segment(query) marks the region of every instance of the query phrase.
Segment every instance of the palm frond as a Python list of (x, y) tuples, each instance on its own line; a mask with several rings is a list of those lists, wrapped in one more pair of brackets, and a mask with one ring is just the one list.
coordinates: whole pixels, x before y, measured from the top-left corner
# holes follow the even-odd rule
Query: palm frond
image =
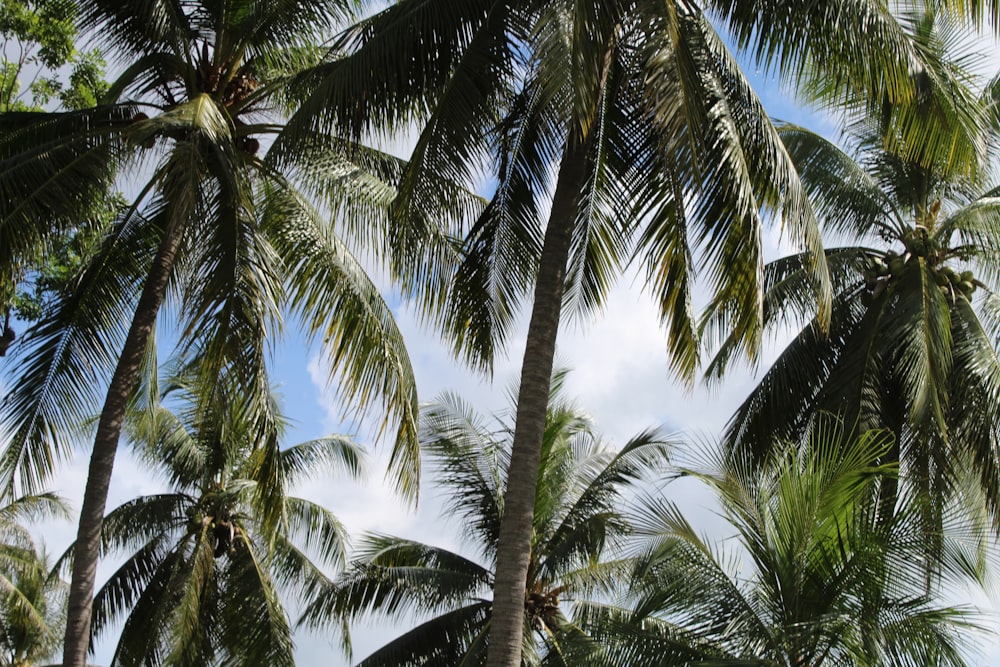
[(346, 547), (349, 541), (349, 536), (345, 528), (330, 511), (319, 505), (299, 498), (289, 497), (286, 501), (286, 514), (288, 526), (285, 532), (288, 539), (299, 538), (299, 544), (306, 549), (312, 549), (318, 554), (320, 563), (336, 566), (339, 570), (345, 562)]
[[(757, 338), (763, 314), (761, 236), (765, 214), (780, 214), (792, 239), (807, 250), (821, 324), (827, 322), (830, 287), (816, 220), (790, 159), (753, 92), (701, 13), (687, 6), (675, 17), (676, 26), (661, 18), (651, 29), (676, 36), (669, 40), (650, 40), (646, 78), (657, 83), (645, 94), (653, 96), (651, 111), (661, 152), (651, 155), (651, 166), (672, 176), (661, 183), (672, 196), (650, 193), (649, 203), (675, 209), (660, 211), (653, 218), (658, 225), (683, 225), (693, 238), (685, 239), (677, 230), (648, 228), (643, 232), (640, 250), (647, 258), (648, 274), (654, 278), (654, 288), (662, 295), (666, 287), (687, 285), (696, 267), (704, 269), (716, 299), (725, 304), (725, 325), (740, 334), (741, 351), (752, 359), (759, 343)], [(669, 295), (660, 310), (671, 334), (670, 345), (676, 347), (675, 368), (689, 378), (695, 369), (698, 347), (689, 312), (689, 289), (684, 297)], [(649, 255), (654, 249), (664, 256)], [(697, 259), (690, 251), (698, 248)]]
[(285, 478), (285, 485), (290, 486), (322, 472), (342, 472), (352, 479), (363, 479), (366, 474), (366, 451), (346, 436), (335, 435), (316, 439), (281, 449), (281, 464)]
[(446, 504), (447, 511), (461, 518), (467, 534), (485, 545), (494, 545), (498, 537), (504, 484), (501, 475), (499, 446), (483, 420), (455, 394), (445, 394), (438, 402), (425, 408), (422, 414), (422, 443), (432, 456), (435, 475), (443, 487), (454, 490)]
[(379, 293), (354, 259), (331, 233), (328, 226), (307, 203), (290, 191), (272, 193), (263, 221), (272, 236), (274, 247), (286, 260), (291, 278), (288, 288), (294, 311), (303, 318), (308, 334), (322, 335), (332, 371), (339, 381), (338, 390), (344, 398), (363, 408), (378, 397), (384, 397), (389, 415), (383, 418), (376, 433), (392, 427), (395, 437), (390, 462), (390, 472), (396, 479), (397, 489), (411, 500), (415, 498), (419, 473), (419, 456), (416, 433), (417, 404), (411, 366), (392, 314)]
[[(494, 1), (467, 0), (461, 3), (423, 2), (412, 1), (399, 3), (360, 21), (343, 33), (332, 45), (333, 54), (345, 54), (301, 77), (298, 85), (309, 93), (288, 125), (294, 127), (315, 128), (327, 133), (338, 126), (358, 134), (366, 131), (383, 131), (397, 129), (434, 107), (433, 100), (445, 94), (447, 77), (460, 63), (479, 31), (497, 29), (489, 20), (502, 20), (502, 16), (493, 16)], [(430, 54), (438, 55), (432, 62), (425, 57)]]
[[(359, 662), (358, 667), (399, 667), (420, 665), (461, 666), (480, 664), (485, 656), (485, 639), (489, 624), (490, 604), (484, 600), (448, 612), (423, 623), (391, 641)], [(433, 637), (434, 642), (427, 640)]]
[(98, 2), (81, 4), (79, 21), (82, 28), (100, 36), (102, 41), (123, 59), (174, 48), (196, 36), (198, 18), (205, 19), (204, 15), (193, 18), (181, 2), (174, 0), (133, 0), (121, 3), (102, 0)]
[(790, 124), (781, 124), (778, 128), (779, 135), (796, 167), (803, 185), (825, 229), (838, 234), (846, 234), (856, 240), (894, 238), (902, 229), (903, 221), (899, 219), (896, 209), (880, 185), (867, 170), (830, 141), (802, 127)]
[(80, 425), (88, 422), (98, 411), (101, 403), (103, 379), (113, 371), (138, 292), (137, 279), (145, 269), (145, 260), (155, 239), (138, 215), (133, 213), (121, 220), (103, 244), (98, 256), (80, 277), (71, 297), (60, 301), (56, 308), (26, 333), (17, 358), (26, 360), (19, 366), (20, 376), (4, 400), (4, 427), (11, 435), (4, 450), (2, 480), (7, 487), (17, 479), (25, 490), (38, 488), (52, 471), (56, 462), (69, 448), (65, 440), (80, 436)]
[(530, 79), (512, 102), (512, 106), (497, 129), (498, 157), (496, 188), (489, 202), (470, 227), (465, 239), (463, 251), (464, 258), (455, 273), (450, 290), (448, 306), (441, 315), (439, 324), (453, 341), (454, 350), (469, 362), (486, 370), (509, 337), (520, 305), (531, 286), (530, 277), (536, 274), (542, 246), (540, 199), (547, 185), (543, 177), (547, 166), (558, 154), (559, 147), (553, 145), (553, 136), (559, 136), (558, 121), (544, 103), (544, 92)]
[[(631, 526), (619, 509), (630, 484), (653, 474), (667, 462), (671, 443), (654, 430), (634, 436), (614, 457), (594, 457), (597, 470), (590, 471), (581, 466), (573, 485), (581, 490), (574, 489), (562, 499), (565, 509), (559, 513), (558, 527), (547, 536), (545, 557), (538, 574), (543, 577), (553, 577), (575, 565), (585, 565), (593, 562), (602, 552), (631, 530)], [(580, 461), (589, 463), (585, 457), (579, 457)]]
[(163, 662), (173, 648), (166, 633), (159, 630), (169, 627), (170, 614), (178, 600), (179, 591), (172, 585), (176, 573), (185, 567), (183, 550), (186, 545), (182, 544), (174, 547), (161, 561), (153, 576), (149, 579), (131, 608), (131, 612), (122, 627), (111, 664), (133, 667), (141, 665), (147, 660)]
[[(148, 596), (158, 588), (159, 581), (171, 568), (171, 561), (177, 558), (168, 534), (154, 537), (138, 549), (120, 566), (111, 575), (95, 594), (94, 606), (92, 614), (92, 634), (96, 639), (110, 628), (114, 628), (121, 618), (139, 606), (140, 597)], [(123, 634), (119, 645), (127, 645), (126, 634)]]
[(331, 590), (312, 603), (303, 615), (303, 620), (313, 626), (338, 618), (354, 618), (363, 614), (376, 613), (389, 616), (408, 611), (441, 613), (453, 609), (475, 599), (490, 583), (491, 575), (485, 568), (455, 553), (409, 540), (368, 534), (359, 546), (357, 559)]
[(213, 654), (212, 647), (215, 638), (210, 616), (206, 612), (212, 609), (211, 599), (221, 594), (215, 570), (213, 553), (214, 541), (210, 536), (211, 527), (209, 521), (203, 521), (198, 531), (191, 536), (191, 551), (188, 561), (181, 571), (174, 573), (175, 579), (172, 583), (177, 591), (176, 607), (170, 611), (171, 617), (168, 632), (173, 647), (167, 658), (167, 662), (180, 665), (200, 665)]
[[(230, 558), (225, 573), (224, 593), (220, 602), (220, 615), (227, 617), (227, 622), (221, 624), (221, 638), (225, 646), (236, 648), (235, 654), (243, 661), (250, 662), (261, 660), (270, 665), (289, 667), (294, 665), (290, 627), (267, 563), (263, 561), (254, 546), (244, 538), (236, 548), (236, 555)], [(255, 619), (254, 623), (246, 623), (244, 619)]]
[[(805, 97), (870, 118), (880, 118), (888, 106), (905, 135), (901, 145), (928, 164), (973, 165), (980, 143), (982, 123), (965, 96), (956, 92), (956, 79), (962, 74), (951, 70), (920, 32), (880, 2), (833, 2), (805, 9), (794, 3), (777, 0), (773, 2), (712, 2), (708, 5), (721, 16), (731, 30), (739, 49), (748, 52), (761, 67), (777, 70)], [(982, 7), (955, 3), (959, 13), (980, 14)], [(825, 39), (832, 24), (838, 26), (840, 39)]]
[(0, 189), (3, 204), (0, 210), (0, 275), (8, 276), (11, 270), (24, 269), (23, 262), (48, 248), (54, 232), (87, 224), (91, 206), (108, 192), (117, 167), (126, 158), (121, 136), (131, 114), (130, 107), (102, 107), (95, 109), (69, 113), (15, 112), (4, 113), (0, 119)]

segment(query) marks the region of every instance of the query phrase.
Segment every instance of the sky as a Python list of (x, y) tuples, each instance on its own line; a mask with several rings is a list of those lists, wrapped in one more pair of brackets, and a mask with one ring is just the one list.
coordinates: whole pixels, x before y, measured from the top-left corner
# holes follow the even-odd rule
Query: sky
[[(755, 382), (753, 368), (736, 367), (721, 386), (685, 388), (669, 372), (664, 335), (651, 299), (641, 291), (641, 277), (631, 273), (621, 280), (604, 310), (588, 322), (568, 322), (560, 333), (556, 363), (570, 369), (566, 394), (593, 417), (598, 430), (612, 442), (624, 442), (629, 436), (652, 426), (706, 441), (715, 436)], [(408, 510), (382, 481), (385, 449), (373, 451), (369, 479), (363, 484), (322, 477), (302, 485), (296, 492), (333, 510), (353, 535), (374, 531), (409, 537), (458, 550), (462, 549), (456, 526), (441, 521), (433, 480), (423, 480), (419, 509)], [(483, 414), (502, 409), (507, 406), (507, 391), (518, 372), (524, 344), (525, 319), (490, 379), (477, 375), (456, 362), (434, 332), (423, 327), (403, 302), (395, 311), (411, 357), (421, 400), (428, 402), (444, 391), (456, 392)], [(343, 430), (338, 403), (325, 381), (326, 370), (317, 348), (308, 346), (290, 327), (276, 351), (271, 367), (286, 413), (293, 421), (288, 444)], [(835, 137), (836, 125), (830, 118), (799, 108), (777, 82), (749, 73), (769, 113)], [(162, 482), (150, 476), (121, 447), (112, 483), (108, 509), (130, 498), (164, 489)], [(300, 631), (295, 634), (300, 665), (348, 665), (339, 652), (339, 636)], [(663, 491), (710, 533), (718, 524), (708, 497), (693, 486), (673, 484)], [(87, 457), (83, 452), (64, 466), (52, 485), (78, 507), (85, 481)], [(370, 624), (358, 626), (354, 635), (355, 657), (361, 657), (402, 628)], [(36, 531), (51, 553), (60, 554), (75, 535), (75, 522), (40, 524)], [(983, 645), (984, 664), (1000, 664), (1000, 644)], [(100, 643), (94, 663), (106, 666), (113, 645), (107, 641)], [(767, 345), (759, 368), (765, 368), (776, 355), (783, 339)], [(783, 248), (777, 230), (770, 230), (769, 244), (775, 256)], [(987, 68), (1000, 71), (1000, 59), (992, 58)], [(110, 566), (104, 563), (98, 577), (108, 574)], [(391, 303), (399, 300), (387, 289)]]

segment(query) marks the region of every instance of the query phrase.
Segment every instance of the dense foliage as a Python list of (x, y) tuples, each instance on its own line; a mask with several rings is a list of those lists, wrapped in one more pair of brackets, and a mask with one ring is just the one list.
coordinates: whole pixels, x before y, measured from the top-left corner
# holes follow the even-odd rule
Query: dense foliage
[[(1000, 527), (1000, 370), (996, 342), (1000, 328), (1000, 191), (990, 182), (1000, 83), (977, 98), (948, 41), (984, 24), (1000, 27), (995, 0), (927, 2), (752, 0), (401, 0), (387, 6), (336, 0), (0, 0), (0, 357), (8, 353), (0, 413), (0, 658), (21, 667), (49, 657), (64, 623), (64, 667), (84, 667), (90, 641), (122, 621), (114, 665), (291, 665), (295, 659), (286, 602), (307, 603), (309, 623), (347, 625), (365, 615), (424, 614), (418, 626), (363, 660), (363, 665), (653, 665), (681, 663), (818, 665), (963, 664), (968, 616), (939, 600), (940, 587), (984, 578), (984, 509)], [(716, 468), (686, 467), (714, 489), (754, 571), (736, 576), (658, 489), (634, 516), (623, 499), (646, 474), (663, 474), (664, 442), (652, 431), (615, 450), (602, 445), (585, 418), (550, 390), (562, 314), (599, 310), (622, 269), (638, 265), (660, 313), (672, 370), (692, 380), (706, 341), (721, 343), (709, 374), (719, 377), (736, 355), (756, 357), (769, 327), (808, 322), (731, 420)], [(388, 467), (398, 492), (415, 502), (423, 450), (477, 554), (468, 556), (394, 536), (367, 535), (341, 578), (329, 578), (347, 557), (345, 536), (330, 511), (289, 495), (296, 477), (336, 461), (355, 471), (360, 452), (339, 437), (284, 449), (267, 369), (288, 319), (319, 345), (351, 418), (381, 402), (377, 434), (392, 441)], [(386, 266), (410, 307), (442, 331), (457, 356), (486, 373), (511, 342), (522, 304), (532, 302), (512, 422), (492, 431), (454, 396), (418, 416), (416, 381), (393, 309), (355, 255), (359, 248)], [(67, 588), (32, 542), (19, 508), (59, 505), (42, 492), (63, 457), (94, 436), (76, 543), (61, 563), (73, 573)], [(772, 123), (729, 46), (848, 123), (849, 152), (794, 125)], [(104, 513), (121, 429), (173, 488)], [(764, 265), (768, 223), (779, 223), (800, 254)], [(159, 330), (176, 338), (174, 387), (159, 392)], [(100, 555), (126, 558), (94, 597)], [(371, 147), (369, 140), (413, 145), (406, 160)], [(834, 411), (857, 431), (816, 432)], [(851, 237), (847, 248), (823, 248), (823, 231)], [(14, 346), (13, 316), (35, 321)], [(709, 315), (699, 326), (697, 284), (705, 287)], [(103, 82), (104, 56), (117, 78)]]
[(893, 443), (891, 433), (849, 434), (829, 417), (819, 420), (802, 442), (779, 444), (763, 466), (746, 452), (732, 456), (704, 453), (685, 472), (698, 478), (713, 491), (732, 537), (715, 543), (706, 540), (672, 501), (653, 497), (636, 513), (638, 565), (630, 584), (636, 601), (630, 614), (592, 606), (584, 623), (612, 646), (610, 666), (650, 667), (682, 664), (824, 666), (912, 666), (968, 664), (976, 618), (968, 608), (950, 605), (947, 592), (984, 579), (986, 545), (969, 534), (970, 517), (960, 511), (950, 516), (941, 539), (946, 543), (931, 581), (925, 569), (920, 497), (907, 495), (889, 521), (879, 515), (878, 488), (896, 474), (894, 466), (877, 463)]

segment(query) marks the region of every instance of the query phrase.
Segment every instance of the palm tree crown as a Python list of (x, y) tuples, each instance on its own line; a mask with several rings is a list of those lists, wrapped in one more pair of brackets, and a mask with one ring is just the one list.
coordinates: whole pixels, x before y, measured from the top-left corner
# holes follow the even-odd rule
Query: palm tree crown
[[(995, 343), (998, 267), (1000, 263), (1000, 189), (946, 170), (942, 163), (926, 166), (898, 154), (886, 145), (887, 127), (860, 130), (855, 158), (805, 129), (788, 125), (780, 132), (828, 231), (852, 244), (826, 250), (835, 290), (829, 331), (809, 315), (801, 293), (809, 279), (796, 256), (782, 258), (766, 266), (765, 318), (768, 327), (778, 327), (802, 317), (806, 323), (731, 419), (726, 436), (729, 447), (748, 449), (761, 459), (774, 438), (799, 438), (818, 411), (834, 412), (861, 429), (888, 429), (896, 441), (886, 460), (902, 462), (900, 481), (933, 501), (928, 507), (929, 532), (936, 533), (934, 514), (964, 491), (963, 474), (974, 474), (995, 524), (1000, 518), (1000, 418), (995, 399), (1000, 388), (1000, 364)], [(718, 376), (731, 358), (732, 346), (725, 340), (708, 374)]]
[(132, 499), (110, 512), (103, 523), (103, 553), (127, 557), (95, 595), (93, 631), (96, 636), (123, 621), (112, 665), (294, 665), (290, 626), (282, 597), (300, 599), (329, 582), (323, 568), (343, 566), (346, 533), (331, 511), (288, 493), (293, 485), (308, 476), (338, 468), (356, 476), (361, 470), (363, 453), (345, 437), (328, 437), (278, 449), (279, 433), (255, 433), (246, 417), (249, 401), (221, 383), (213, 392), (212, 408), (205, 413), (196, 409), (200, 393), (183, 377), (166, 390), (165, 401), (189, 408), (173, 413), (157, 401), (138, 410), (130, 433), (142, 458), (165, 477), (172, 489), (165, 493)]
[(53, 493), (23, 496), (0, 506), (0, 667), (35, 667), (57, 653), (65, 615), (66, 584), (52, 574), (48, 557), (31, 536), (31, 525), (52, 517), (66, 518), (67, 511), (63, 501)]
[[(415, 418), (414, 395), (408, 361), (390, 312), (347, 248), (333, 232), (328, 210), (310, 204), (306, 194), (327, 188), (330, 199), (364, 181), (349, 200), (355, 215), (377, 209), (379, 174), (388, 178), (399, 162), (372, 152), (354, 154), (364, 165), (349, 160), (332, 137), (313, 134), (296, 137), (303, 151), (278, 163), (263, 150), (284, 130), (288, 77), (320, 58), (316, 43), (348, 15), (346, 6), (302, 0), (278, 8), (235, 2), (188, 2), (171, 9), (159, 3), (83, 3), (80, 9), (85, 29), (115, 53), (124, 69), (107, 97), (111, 104), (70, 114), (5, 114), (3, 120), (11, 131), (4, 134), (4, 177), (21, 201), (4, 209), (5, 230), (23, 214), (46, 214), (26, 222), (17, 239), (26, 243), (43, 238), (52, 224), (75, 224), (71, 203), (61, 202), (70, 211), (52, 209), (76, 189), (78, 195), (102, 175), (136, 171), (143, 179), (127, 213), (117, 221), (64, 304), (36, 328), (21, 355), (21, 380), (5, 401), (5, 420), (14, 434), (4, 456), (4, 476), (30, 486), (51, 469), (53, 455), (46, 437), (79, 433), (78, 425), (93, 416), (102, 386), (89, 380), (110, 376), (144, 286), (162, 252), (166, 230), (178, 232), (165, 277), (172, 286), (164, 295), (178, 297), (182, 346), (203, 351), (208, 376), (229, 364), (260, 368), (269, 343), (280, 330), (283, 307), (300, 316), (306, 332), (322, 337), (334, 367), (342, 371), (342, 391), (355, 400), (383, 395), (399, 418), (401, 445), (394, 458), (402, 486), (412, 493), (416, 463), (407, 457), (407, 424)], [(247, 387), (267, 403), (267, 385), (250, 375)], [(14, 161), (25, 167), (15, 174)]]
[(612, 645), (619, 664), (640, 667), (675, 665), (782, 665), (790, 667), (820, 667), (826, 665), (967, 665), (968, 631), (974, 627), (971, 610), (944, 605), (940, 591), (983, 580), (985, 569), (984, 542), (967, 539), (967, 517), (961, 513), (951, 516), (947, 526), (948, 555), (939, 562), (939, 578), (929, 588), (923, 559), (924, 549), (918, 498), (906, 497), (889, 521), (878, 515), (877, 487), (895, 473), (894, 466), (879, 466), (878, 461), (891, 445), (891, 434), (871, 432), (854, 437), (845, 434), (833, 418), (822, 419), (801, 444), (775, 445), (774, 455), (761, 465), (745, 454), (715, 456), (709, 464), (683, 470), (709, 485), (734, 536), (718, 544), (707, 543), (674, 503), (653, 497), (640, 506), (636, 519), (638, 564), (634, 581), (635, 605), (628, 614), (595, 606), (579, 614), (583, 625)]
[[(436, 471), (439, 484), (449, 493), (445, 511), (463, 522), (464, 533), (482, 561), (430, 545), (385, 535), (370, 535), (364, 540), (358, 556), (341, 579), (310, 606), (305, 617), (313, 625), (337, 618), (352, 619), (369, 612), (391, 616), (412, 612), (432, 617), (362, 660), (359, 665), (484, 665), (492, 611), (490, 596), (510, 455), (510, 427), (494, 432), (458, 398), (450, 395), (423, 412), (422, 443)], [(541, 478), (535, 500), (536, 510), (529, 574), (523, 608), (525, 631), (523, 664), (574, 664), (597, 649), (570, 619), (565, 605), (598, 591), (614, 589), (615, 577), (628, 574), (615, 556), (630, 528), (620, 510), (626, 487), (665, 459), (667, 445), (652, 432), (639, 434), (617, 452), (604, 445), (594, 433), (587, 417), (556, 395), (550, 408), (543, 449)]]
[[(137, 176), (130, 208), (109, 228), (65, 300), (25, 336), (15, 363), (18, 376), (3, 404), (2, 427), (8, 437), (0, 462), (0, 484), (36, 489), (101, 404), (80, 522), (67, 628), (66, 664), (84, 665), (100, 531), (121, 424), (138, 375), (153, 368), (154, 330), (163, 300), (175, 304), (182, 350), (198, 350), (205, 387), (223, 374), (233, 378), (254, 401), (245, 415), (261, 433), (273, 428), (265, 363), (285, 313), (295, 315), (309, 336), (321, 339), (345, 402), (359, 410), (383, 399), (387, 412), (381, 428), (395, 436), (391, 464), (401, 492), (415, 498), (419, 464), (416, 430), (416, 392), (408, 357), (389, 307), (331, 225), (337, 214), (367, 221), (391, 195), (390, 181), (400, 171), (399, 161), (357, 147), (348, 160), (344, 143), (319, 133), (285, 128), (284, 119), (294, 101), (286, 85), (290, 77), (320, 60), (323, 50), (317, 44), (351, 13), (349, 3), (303, 0), (275, 4), (243, 0), (78, 2), (83, 32), (117, 57), (120, 73), (103, 105), (68, 113), (4, 114), (0, 119), (0, 275), (6, 275), (48, 242), (54, 232), (80, 223), (81, 205), (104, 191), (115, 174)], [(294, 143), (295, 151), (269, 151), (274, 144)]]

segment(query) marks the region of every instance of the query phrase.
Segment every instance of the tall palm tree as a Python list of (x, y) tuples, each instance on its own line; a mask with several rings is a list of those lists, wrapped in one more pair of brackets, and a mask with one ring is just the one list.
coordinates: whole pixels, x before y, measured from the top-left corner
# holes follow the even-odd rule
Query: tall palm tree
[[(164, 299), (176, 303), (182, 347), (199, 350), (206, 379), (231, 371), (258, 407), (246, 415), (264, 433), (271, 425), (265, 368), (268, 349), (288, 312), (298, 317), (308, 336), (321, 338), (342, 395), (358, 410), (383, 399), (387, 412), (382, 427), (395, 437), (391, 467), (403, 492), (414, 498), (418, 474), (415, 386), (407, 354), (389, 308), (331, 225), (337, 214), (368, 221), (391, 196), (400, 161), (340, 142), (325, 134), (284, 128), (283, 119), (294, 101), (285, 88), (289, 77), (319, 60), (318, 43), (349, 15), (350, 4), (311, 0), (274, 4), (237, 0), (100, 2), (78, 2), (83, 34), (117, 57), (121, 76), (112, 84), (106, 105), (68, 113), (29, 113), (0, 115), (0, 276), (12, 274), (59, 230), (79, 224), (82, 204), (106, 190), (114, 173), (137, 176), (130, 208), (108, 231), (64, 302), (25, 337), (16, 368), (20, 372), (3, 404), (2, 427), (8, 437), (0, 462), (0, 483), (36, 489), (90, 417), (100, 411), (80, 519), (66, 633), (65, 664), (81, 667), (85, 661), (102, 518), (126, 406), (147, 352), (155, 347), (153, 330)], [(267, 144), (287, 142), (294, 133), (296, 151), (273, 155)]]
[[(775, 439), (800, 437), (817, 411), (835, 412), (860, 429), (887, 429), (895, 441), (885, 460), (901, 462), (900, 481), (927, 499), (928, 535), (937, 533), (938, 511), (964, 487), (963, 475), (974, 474), (995, 525), (1000, 525), (1000, 417), (995, 398), (1000, 390), (1000, 361), (996, 344), (1000, 240), (1000, 189), (981, 178), (971, 178), (938, 161), (927, 165), (901, 154), (885, 139), (895, 137), (891, 123), (884, 122), (854, 127), (852, 155), (803, 128), (789, 125), (779, 131), (826, 228), (843, 245), (826, 250), (835, 289), (830, 325), (811, 318), (799, 291), (807, 288), (810, 278), (799, 256), (781, 258), (765, 267), (765, 327), (786, 327), (789, 321), (805, 323), (730, 420), (725, 437), (729, 447), (748, 449), (761, 460)], [(724, 340), (708, 374), (719, 376), (731, 357), (730, 342)], [(886, 511), (890, 511), (897, 491), (891, 484), (885, 492)], [(925, 33), (930, 37), (940, 34), (929, 25)], [(983, 147), (997, 147), (984, 137)]]
[[(819, 423), (802, 444), (778, 445), (762, 467), (745, 452), (733, 456), (717, 455), (711, 465), (684, 471), (707, 484), (716, 495), (733, 537), (709, 544), (675, 504), (653, 496), (641, 507), (636, 520), (639, 550), (634, 609), (627, 613), (594, 605), (580, 614), (581, 623), (610, 644), (619, 664), (640, 667), (681, 664), (822, 666), (827, 665), (965, 665), (976, 615), (968, 608), (946, 606), (941, 588), (926, 586), (918, 497), (906, 496), (899, 511), (887, 523), (878, 517), (877, 486), (896, 472), (895, 466), (877, 463), (893, 442), (890, 433), (871, 432), (851, 438), (829, 417)], [(954, 514), (946, 536), (950, 548), (938, 564), (937, 583), (960, 586), (983, 579), (986, 560), (983, 542), (968, 539), (964, 513)]]
[(285, 600), (300, 600), (330, 581), (323, 568), (344, 566), (346, 531), (330, 511), (310, 501), (290, 495), (292, 485), (324, 471), (341, 470), (355, 477), (361, 472), (364, 453), (345, 437), (333, 436), (279, 449), (281, 423), (274, 433), (259, 433), (247, 414), (254, 409), (250, 400), (224, 379), (213, 388), (211, 408), (203, 411), (196, 378), (181, 377), (165, 390), (163, 400), (180, 408), (174, 413), (157, 400), (138, 409), (129, 433), (142, 460), (163, 475), (172, 488), (166, 493), (132, 499), (112, 510), (103, 521), (102, 550), (105, 555), (126, 557), (95, 595), (93, 636), (121, 628), (111, 665), (294, 665), (293, 647)]
[[(422, 444), (436, 473), (435, 480), (447, 494), (446, 513), (460, 520), (476, 555), (471, 557), (413, 540), (383, 535), (367, 535), (350, 567), (329, 591), (322, 592), (303, 617), (313, 626), (373, 614), (390, 618), (413, 614), (430, 617), (362, 660), (358, 667), (417, 665), (485, 665), (493, 609), (490, 598), (502, 515), (505, 511), (504, 492), (510, 482), (511, 427), (504, 424), (497, 432), (457, 397), (447, 394), (440, 403), (423, 410)], [(602, 442), (585, 415), (557, 395), (551, 403), (544, 436), (528, 580), (528, 602), (521, 617), (526, 632), (522, 653), (523, 664), (574, 665), (598, 648), (574, 623), (567, 609), (589, 594), (614, 589), (628, 574), (628, 562), (615, 559), (630, 527), (620, 510), (628, 486), (666, 461), (667, 444), (653, 432), (640, 433), (618, 451)]]
[[(519, 658), (534, 497), (554, 352), (564, 300), (583, 310), (600, 305), (620, 265), (633, 255), (647, 265), (648, 285), (659, 303), (674, 367), (689, 375), (696, 365), (698, 344), (691, 307), (695, 269), (707, 275), (713, 295), (727, 304), (725, 321), (751, 354), (758, 348), (761, 313), (761, 230), (766, 220), (781, 216), (792, 239), (812, 253), (813, 293), (826, 317), (829, 287), (813, 217), (791, 165), (760, 104), (697, 1), (692, 0), (584, 2), (523, 0), (402, 0), (357, 25), (334, 45), (339, 58), (302, 78), (305, 97), (293, 125), (367, 132), (416, 123), (422, 127), (393, 208), (398, 216), (436, 199), (432, 176), (470, 183), (485, 169), (497, 184), (490, 202), (467, 236), (466, 255), (440, 322), (460, 354), (486, 369), (509, 335), (519, 304), (533, 289), (533, 302), (522, 366), (510, 485), (500, 543), (490, 667), (516, 667)], [(955, 102), (948, 80), (922, 74), (940, 70), (882, 1), (803, 3), (784, 0), (708, 1), (761, 66), (814, 85), (807, 93), (827, 101), (847, 101), (857, 113), (885, 106), (890, 114), (910, 121), (917, 87), (952, 124), (953, 133), (924, 132), (920, 123), (902, 123), (938, 156), (950, 150), (962, 165), (979, 117)], [(393, 268), (424, 303), (439, 296), (421, 292), (420, 271), (404, 263)], [(981, 14), (995, 9), (992, 3), (952, 3), (948, 5)], [(416, 237), (401, 234), (391, 237), (399, 249), (415, 245)]]
[(56, 654), (61, 638), (61, 630), (65, 615), (66, 583), (51, 575), (51, 565), (44, 551), (38, 547), (26, 524), (54, 517), (67, 517), (67, 511), (62, 500), (53, 493), (23, 496), (0, 506), (0, 664), (4, 667), (33, 667)]

